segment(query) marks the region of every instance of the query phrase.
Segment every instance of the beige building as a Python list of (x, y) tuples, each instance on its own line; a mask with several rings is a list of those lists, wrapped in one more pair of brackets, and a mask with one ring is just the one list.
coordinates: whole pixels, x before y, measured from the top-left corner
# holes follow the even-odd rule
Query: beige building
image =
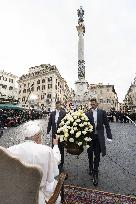
[(118, 99), (117, 94), (115, 90), (114, 85), (104, 85), (101, 83), (97, 84), (90, 84), (88, 90), (89, 88), (89, 92), (90, 98), (93, 97), (97, 98), (99, 104), (99, 108), (101, 108), (107, 111), (108, 111), (112, 108), (116, 110), (118, 110)]
[(18, 99), (17, 86), (16, 82), (17, 80), (17, 76), (13, 75), (12, 73), (8, 73), (3, 70), (0, 70), (0, 98), (3, 99)]
[(127, 111), (134, 112), (136, 112), (136, 78), (135, 76), (134, 80), (133, 84), (132, 82), (128, 90), (124, 100), (123, 103), (124, 101), (124, 106), (125, 106)]
[(52, 111), (55, 107), (55, 101), (57, 100), (61, 100), (65, 105), (70, 94), (70, 91), (66, 81), (62, 77), (59, 72), (56, 66), (52, 66), (49, 64), (42, 64), (39, 66), (37, 66), (29, 68), (29, 70), (28, 74), (24, 75), (21, 76), (18, 81), (19, 87), (19, 96), (20, 102), (22, 106), (28, 108), (33, 107), (42, 108), (47, 110), (51, 109)]

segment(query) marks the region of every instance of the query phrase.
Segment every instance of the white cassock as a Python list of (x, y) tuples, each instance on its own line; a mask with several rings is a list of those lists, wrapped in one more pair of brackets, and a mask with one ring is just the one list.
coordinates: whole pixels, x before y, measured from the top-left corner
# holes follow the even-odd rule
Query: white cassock
[[(41, 167), (43, 172), (43, 176), (41, 181), (39, 193), (39, 204), (45, 204), (45, 200), (48, 201), (55, 189), (57, 182), (54, 178), (59, 175), (58, 164), (60, 163), (61, 157), (60, 152), (58, 148), (58, 145), (55, 145), (53, 149), (50, 147), (45, 145), (39, 144), (34, 143), (36, 142), (30, 141), (26, 141), (26, 142), (16, 145), (9, 147), (8, 150), (21, 159), (25, 162), (30, 164), (37, 165)], [(60, 195), (56, 203), (56, 204), (60, 204)]]

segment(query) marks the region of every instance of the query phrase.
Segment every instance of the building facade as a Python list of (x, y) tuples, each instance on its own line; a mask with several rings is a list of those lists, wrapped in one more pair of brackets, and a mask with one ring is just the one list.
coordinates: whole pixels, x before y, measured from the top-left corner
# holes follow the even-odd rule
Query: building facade
[(101, 83), (97, 84), (90, 84), (88, 90), (89, 88), (89, 92), (90, 98), (95, 97), (97, 100), (99, 104), (99, 108), (101, 108), (107, 111), (111, 111), (109, 110), (113, 109), (117, 111), (119, 106), (118, 105), (118, 99), (117, 94), (115, 90), (114, 85), (104, 85)]
[(132, 82), (128, 90), (126, 96), (125, 94), (125, 98), (123, 102), (124, 102), (124, 106), (126, 107), (126, 111), (128, 111), (132, 113), (134, 113), (135, 112), (136, 114), (136, 78), (135, 76), (133, 83)]
[(24, 75), (21, 76), (18, 81), (19, 87), (19, 100), (23, 107), (28, 108), (33, 107), (40, 108), (48, 110), (52, 110), (55, 108), (55, 104), (56, 100), (60, 100), (63, 102), (62, 103), (66, 104), (69, 96), (70, 95), (70, 91), (66, 81), (64, 79), (60, 74), (56, 66), (52, 66), (49, 64), (42, 64), (39, 66), (37, 66), (29, 68), (29, 70), (28, 74)]
[(0, 70), (0, 98), (3, 99), (18, 99), (18, 93), (16, 83), (17, 79), (19, 78), (11, 73), (8, 73), (3, 70)]

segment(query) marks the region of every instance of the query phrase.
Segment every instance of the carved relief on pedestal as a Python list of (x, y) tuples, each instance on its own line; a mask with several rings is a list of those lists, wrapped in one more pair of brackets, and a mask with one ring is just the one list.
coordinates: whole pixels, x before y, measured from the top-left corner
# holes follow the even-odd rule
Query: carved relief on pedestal
[(80, 59), (78, 62), (78, 78), (81, 79), (85, 79), (85, 61), (83, 60), (81, 61)]

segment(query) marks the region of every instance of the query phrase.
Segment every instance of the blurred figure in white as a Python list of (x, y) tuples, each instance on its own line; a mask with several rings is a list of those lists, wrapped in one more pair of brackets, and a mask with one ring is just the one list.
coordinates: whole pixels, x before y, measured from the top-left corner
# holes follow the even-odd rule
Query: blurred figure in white
[[(45, 204), (45, 201), (48, 201), (55, 189), (57, 182), (54, 178), (59, 175), (58, 164), (60, 163), (61, 157), (60, 152), (58, 146), (58, 139), (57, 134), (55, 139), (53, 139), (54, 146), (53, 149), (51, 147), (44, 145), (41, 144), (42, 135), (41, 134), (41, 130), (39, 126), (34, 122), (31, 122), (26, 128), (24, 132), (25, 140), (25, 142), (20, 144), (9, 147), (8, 150), (21, 159), (29, 164), (37, 165), (41, 168), (43, 172), (43, 176), (41, 181), (39, 193), (39, 204)], [(60, 204), (61, 200), (60, 195), (57, 200), (56, 204)]]

